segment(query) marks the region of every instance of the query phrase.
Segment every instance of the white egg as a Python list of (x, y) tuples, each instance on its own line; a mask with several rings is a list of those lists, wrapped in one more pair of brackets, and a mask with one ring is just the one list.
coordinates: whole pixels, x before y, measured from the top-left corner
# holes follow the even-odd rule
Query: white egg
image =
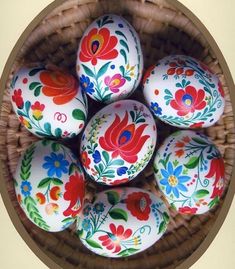
[(102, 102), (108, 103), (128, 97), (137, 87), (141, 79), (143, 68), (143, 57), (139, 38), (134, 28), (122, 17), (112, 14), (108, 14), (98, 18), (86, 29), (80, 42), (77, 57), (77, 71), (82, 89), (93, 99)]
[(94, 253), (104, 256), (116, 258), (121, 257), (127, 257), (145, 250), (151, 246), (160, 239), (166, 230), (169, 220), (169, 214), (167, 209), (162, 200), (151, 193), (141, 189), (135, 188), (117, 188), (104, 191), (96, 195), (93, 202), (84, 204), (83, 212), (78, 223), (78, 234), (83, 244)]
[(218, 121), (223, 113), (225, 105), (224, 91), (217, 75), (216, 75), (203, 63), (191, 57), (184, 55), (171, 55), (162, 59), (155, 65), (149, 68), (146, 73), (143, 80), (143, 92), (146, 100), (154, 115), (164, 122), (177, 127), (186, 128), (198, 128), (211, 126)]
[(155, 122), (150, 112), (142, 103), (132, 100), (120, 100), (105, 107), (94, 115), (87, 125), (84, 131), (80, 147), (80, 151), (81, 159), (84, 169), (93, 180), (99, 183), (110, 185), (116, 185), (130, 181), (140, 173), (145, 168), (152, 156), (155, 148), (157, 137), (157, 132)]
[(179, 131), (169, 136), (160, 147), (154, 160), (155, 176), (160, 189), (163, 193), (171, 206), (183, 214), (201, 214), (207, 212), (217, 204), (218, 204), (224, 189), (224, 180), (225, 176), (224, 163), (223, 159), (218, 149), (209, 138), (202, 134), (197, 132), (189, 131), (183, 130), (185, 131)]
[(32, 133), (40, 137), (45, 137), (68, 138), (76, 136), (84, 127), (87, 114), (86, 98), (84, 98), (77, 81), (72, 75), (59, 71), (51, 71), (47, 70), (43, 67), (36, 67), (32, 68), (24, 67), (17, 72), (12, 80), (10, 94), (13, 107), (21, 123)]
[(15, 188), (17, 199), (20, 205), (28, 218), (39, 227), (47, 231), (56, 232), (64, 230), (75, 221), (75, 217), (78, 215), (82, 208), (85, 192), (85, 187), (84, 176), (77, 159), (69, 149), (62, 145), (53, 141), (47, 140), (42, 140), (31, 145), (20, 158), (14, 177), (15, 183)]

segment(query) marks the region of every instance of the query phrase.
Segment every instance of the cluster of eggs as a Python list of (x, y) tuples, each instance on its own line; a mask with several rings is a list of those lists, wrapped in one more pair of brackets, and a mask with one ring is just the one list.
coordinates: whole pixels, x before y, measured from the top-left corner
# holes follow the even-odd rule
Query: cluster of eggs
[[(79, 237), (85, 246), (97, 254), (110, 257), (126, 257), (144, 250), (156, 242), (166, 230), (170, 217), (166, 206), (161, 199), (146, 191), (138, 188), (126, 187), (111, 188), (95, 195), (92, 201), (85, 201), (85, 178), (83, 170), (97, 183), (114, 186), (131, 181), (145, 168), (154, 154), (157, 140), (157, 128), (154, 116), (168, 124), (185, 129), (192, 129), (211, 126), (219, 119), (223, 112), (225, 103), (223, 89), (217, 76), (211, 72), (209, 68), (199, 61), (189, 56), (175, 55), (167, 56), (146, 71), (143, 78), (143, 89), (146, 105), (135, 100), (125, 99), (133, 93), (139, 84), (143, 71), (143, 58), (139, 38), (133, 27), (124, 19), (110, 13), (95, 20), (84, 33), (78, 49), (76, 70), (79, 79), (55, 67), (47, 68), (43, 66), (21, 68), (15, 75), (11, 84), (11, 98), (14, 109), (21, 123), (31, 132), (37, 136), (59, 139), (73, 137), (79, 134), (86, 124), (80, 143), (80, 158), (82, 166), (71, 150), (55, 140), (42, 140), (31, 145), (20, 158), (15, 174), (15, 190), (20, 205), (30, 220), (44, 230), (54, 232), (64, 230), (77, 219), (77, 228)], [(154, 159), (154, 174), (159, 187), (172, 208), (183, 214), (202, 214), (217, 204), (223, 191), (224, 179), (224, 163), (219, 151), (209, 138), (199, 132), (190, 130), (181, 130), (170, 135), (159, 148)], [(88, 104), (86, 94), (94, 100), (108, 104), (94, 115), (87, 124)]]

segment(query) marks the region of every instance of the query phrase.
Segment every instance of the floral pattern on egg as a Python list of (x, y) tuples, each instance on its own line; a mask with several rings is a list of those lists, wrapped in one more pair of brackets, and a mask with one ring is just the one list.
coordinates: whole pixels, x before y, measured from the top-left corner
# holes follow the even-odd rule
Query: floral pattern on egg
[(194, 128), (209, 127), (218, 121), (224, 110), (225, 102), (223, 89), (218, 77), (210, 71), (210, 70), (206, 65), (191, 57), (183, 55), (172, 55), (164, 58), (157, 63), (156, 66), (151, 66), (146, 72), (143, 81), (144, 92), (145, 98), (154, 115), (166, 123), (175, 126), (183, 128)]
[(39, 227), (47, 231), (55, 232), (64, 230), (74, 222), (82, 207), (85, 194), (85, 190), (84, 175), (76, 158), (69, 149), (56, 142), (48, 140), (42, 140), (31, 145), (20, 158), (14, 177), (17, 200), (27, 216), (31, 221)]
[(101, 17), (94, 21), (87, 29), (82, 37), (78, 51), (77, 62), (77, 71), (79, 78), (81, 88), (92, 98), (98, 101), (108, 103), (126, 98), (135, 90), (139, 83), (141, 78), (143, 67), (143, 57), (139, 38), (133, 27), (122, 17), (113, 14), (109, 14)]
[(201, 214), (206, 212), (219, 203), (220, 198), (223, 193), (225, 172), (224, 163), (222, 156), (217, 148), (208, 137), (200, 133), (191, 131), (178, 131), (167, 138), (161, 146), (158, 151), (154, 161), (155, 177), (160, 189), (166, 197), (171, 206), (183, 214)]
[(78, 83), (75, 78), (71, 75), (58, 70), (56, 71), (51, 71), (47, 70), (43, 67), (28, 68), (24, 67), (17, 72), (14, 77), (11, 84), (11, 99), (13, 107), (21, 123), (31, 132), (40, 137), (44, 137), (46, 136), (60, 138), (68, 138), (76, 136), (84, 127), (87, 114), (87, 107), (86, 98), (80, 89)]
[(81, 159), (84, 169), (93, 180), (99, 183), (110, 185), (116, 185), (128, 182), (138, 175), (147, 165), (153, 154), (157, 137), (157, 132), (155, 122), (149, 110), (142, 104), (133, 100), (121, 100), (107, 106), (98, 112), (90, 121), (86, 127), (81, 141), (80, 152)]
[(142, 251), (154, 244), (158, 240), (160, 239), (166, 230), (169, 220), (169, 214), (162, 200), (156, 197), (151, 193), (141, 189), (135, 188), (118, 188), (116, 189), (110, 189), (100, 193), (96, 194), (94, 201), (91, 203), (85, 203), (83, 210), (78, 223), (78, 235), (80, 238), (82, 243), (89, 249), (99, 255), (118, 258), (119, 257), (126, 257)]

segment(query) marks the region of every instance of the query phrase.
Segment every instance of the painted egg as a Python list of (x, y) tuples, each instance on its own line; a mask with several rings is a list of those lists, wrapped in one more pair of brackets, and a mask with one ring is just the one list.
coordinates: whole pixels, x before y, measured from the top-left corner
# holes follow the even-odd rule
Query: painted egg
[(77, 57), (77, 71), (82, 89), (93, 99), (102, 102), (108, 103), (128, 97), (136, 88), (140, 82), (143, 69), (143, 57), (139, 38), (134, 28), (122, 17), (113, 14), (109, 14), (100, 17), (92, 23), (89, 26), (84, 33), (79, 46)]
[(185, 130), (183, 131), (179, 131), (169, 136), (160, 147), (154, 160), (155, 176), (159, 187), (172, 207), (182, 214), (201, 214), (207, 212), (214, 206), (218, 204), (224, 188), (224, 179), (225, 175), (224, 162), (219, 151), (209, 138), (202, 134), (192, 131)]
[(186, 128), (198, 128), (211, 126), (218, 121), (224, 110), (225, 102), (223, 89), (218, 77), (214, 74), (211, 71), (206, 65), (191, 57), (182, 55), (174, 55), (172, 56), (168, 56), (159, 61), (156, 65), (149, 68), (145, 74), (143, 82), (143, 90), (145, 98), (154, 115), (164, 122), (177, 127)]
[(144, 250), (151, 246), (162, 237), (167, 228), (169, 220), (169, 214), (167, 209), (162, 200), (151, 193), (141, 189), (135, 188), (118, 188), (116, 189), (110, 189), (97, 194), (93, 202), (84, 204), (83, 212), (80, 216), (78, 223), (78, 234), (83, 244), (89, 249), (97, 254), (108, 257), (112, 257), (114, 258), (131, 256)]
[(86, 98), (81, 90), (75, 78), (71, 75), (58, 70), (56, 71), (49, 71), (42, 67), (38, 67), (30, 68), (24, 67), (17, 72), (12, 80), (10, 94), (13, 107), (21, 123), (32, 133), (40, 137), (44, 137), (69, 138), (77, 135), (84, 127), (87, 114)]
[(80, 154), (82, 163), (85, 170), (93, 180), (99, 183), (110, 185), (116, 185), (130, 181), (140, 173), (145, 167), (153, 154), (157, 137), (157, 132), (155, 122), (150, 112), (142, 103), (132, 100), (120, 100), (105, 107), (94, 115), (87, 125), (83, 134), (80, 149)]
[(48, 140), (42, 140), (31, 145), (20, 158), (14, 177), (15, 181), (15, 188), (17, 199), (20, 205), (28, 218), (39, 227), (47, 231), (56, 232), (64, 230), (74, 222), (76, 217), (80, 212), (82, 207), (85, 193), (85, 187), (84, 176), (77, 159), (69, 149), (58, 143)]

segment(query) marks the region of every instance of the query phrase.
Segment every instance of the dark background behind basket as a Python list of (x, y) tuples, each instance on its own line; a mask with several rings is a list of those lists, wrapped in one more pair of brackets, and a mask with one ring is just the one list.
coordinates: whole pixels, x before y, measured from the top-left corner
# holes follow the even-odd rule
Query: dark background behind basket
[[(124, 13), (137, 30), (141, 30), (141, 38), (144, 51), (150, 52), (145, 57), (146, 67), (166, 54), (176, 52), (181, 52), (204, 60), (216, 73), (221, 74), (220, 66), (218, 65), (218, 61), (214, 54), (208, 49), (208, 45), (198, 33), (197, 29), (191, 28), (192, 24), (184, 19), (179, 12), (175, 12), (175, 16), (176, 22), (172, 23), (169, 15), (175, 10), (166, 6), (163, 1), (154, 1), (158, 3), (157, 7), (166, 12), (164, 16), (158, 19), (152, 8), (148, 9), (148, 3), (144, 4), (144, 1), (137, 1), (125, 6)], [(166, 247), (166, 242), (151, 249), (142, 254), (131, 257), (129, 262), (125, 262), (125, 266), (129, 263), (129, 268), (140, 268), (140, 265), (144, 265), (148, 264), (149, 268), (154, 268), (158, 264), (160, 268), (172, 268), (167, 265), (166, 259), (175, 261), (175, 264), (186, 258), (193, 251), (206, 235), (216, 218), (216, 210), (204, 216), (193, 218), (186, 218), (176, 217), (175, 222), (182, 233), (175, 234), (172, 224), (171, 227), (173, 236), (169, 233)], [(58, 31), (58, 39), (53, 40), (53, 42), (62, 44), (62, 52), (57, 55), (53, 53), (53, 48), (49, 57), (45, 56), (50, 46), (44, 42), (40, 44), (36, 42), (32, 53), (26, 53), (30, 61), (48, 59), (63, 66), (72, 67), (74, 60), (73, 52), (77, 46), (77, 38), (91, 21), (85, 19), (81, 17), (80, 29), (75, 34), (74, 43), (60, 38), (60, 31)], [(66, 233), (53, 237), (36, 229), (30, 234), (46, 252), (51, 255), (56, 255), (58, 260), (61, 264), (65, 262), (63, 257), (67, 256), (66, 268), (73, 268), (78, 261), (71, 259), (71, 244), (73, 244), (70, 234)], [(233, 122), (233, 118), (231, 121), (231, 107), (228, 102), (226, 109), (227, 117), (219, 122), (216, 127), (209, 129), (207, 133), (213, 138), (223, 153), (228, 149), (229, 153), (225, 157), (227, 165), (227, 179), (229, 179), (233, 157), (231, 149), (234, 141)], [(9, 122), (8, 131), (8, 136), (13, 135), (7, 142), (10, 167), (13, 172), (18, 156), (16, 153), (24, 149), (31, 137), (24, 128), (18, 130), (15, 135), (12, 134), (19, 125), (13, 113), (9, 115), (10, 109), (7, 99), (3, 108), (6, 118), (2, 117), (2, 122)], [(85, 254), (80, 256), (79, 262), (82, 268), (92, 268), (96, 265), (103, 264), (104, 259), (97, 256), (93, 256), (93, 262), (85, 257), (91, 253), (81, 247)], [(95, 17), (113, 9), (118, 13), (123, 10), (118, 7), (106, 5), (107, 2), (103, 1), (95, 5), (95, 12), (102, 12), (98, 14), (92, 12), (91, 14)], [(59, 12), (53, 11), (60, 16), (76, 8), (75, 1), (67, 1), (67, 3), (72, 2), (72, 7), (66, 4)], [(191, 244), (187, 244), (179, 251), (175, 251), (179, 243), (177, 235), (185, 236), (185, 240), (190, 239)], [(62, 26), (63, 37), (67, 31), (71, 38), (73, 27)], [(121, 261), (114, 264), (108, 260), (106, 265), (115, 268), (125, 268), (119, 265)], [(152, 265), (149, 259), (158, 251), (157, 248), (161, 248), (160, 256), (152, 258)], [(53, 20), (54, 16), (45, 21), (48, 23), (54, 24)], [(25, 225), (29, 230), (32, 226), (26, 220)], [(134, 18), (129, 14), (134, 12), (137, 14)], [(31, 37), (31, 41), (37, 41), (37, 34), (35, 38)], [(59, 27), (55, 19), (55, 29)], [(221, 75), (222, 84), (226, 84)], [(156, 38), (152, 38), (152, 34), (156, 34)], [(66, 61), (62, 62), (65, 54)], [(171, 27), (171, 23), (178, 27)], [(150, 53), (152, 47), (155, 47), (155, 49)], [(171, 252), (167, 254), (167, 247)], [(192, 241), (192, 235), (196, 235)], [(192, 250), (190, 247), (195, 243)], [(182, 50), (183, 46), (187, 51)], [(150, 188), (151, 184), (145, 187)], [(195, 41), (199, 39), (199, 43)], [(226, 146), (229, 142), (230, 146)], [(149, 261), (145, 259), (147, 256)], [(184, 242), (183, 238), (180, 239)]]

